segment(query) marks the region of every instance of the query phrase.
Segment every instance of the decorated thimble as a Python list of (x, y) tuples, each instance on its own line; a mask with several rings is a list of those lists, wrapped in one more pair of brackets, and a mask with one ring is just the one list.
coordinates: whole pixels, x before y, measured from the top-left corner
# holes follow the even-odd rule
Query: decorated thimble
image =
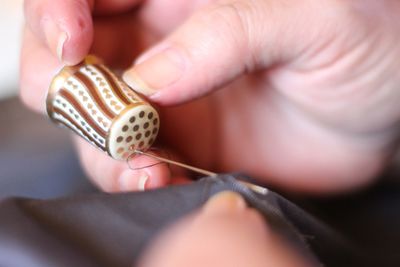
[(51, 120), (57, 124), (69, 128), (83, 138), (115, 159), (120, 160), (125, 160), (136, 150), (147, 150), (156, 139), (159, 129), (159, 116), (156, 110), (147, 102), (132, 90), (111, 71), (97, 58), (89, 55), (84, 61), (75, 66), (66, 66), (55, 76), (50, 86), (46, 102), (47, 113)]

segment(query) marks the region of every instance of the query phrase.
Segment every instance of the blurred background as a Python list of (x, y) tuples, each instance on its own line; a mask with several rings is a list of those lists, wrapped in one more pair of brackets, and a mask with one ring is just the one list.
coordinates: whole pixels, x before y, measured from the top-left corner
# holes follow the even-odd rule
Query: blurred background
[(18, 84), (19, 54), (23, 24), (23, 0), (1, 0), (0, 11), (0, 33), (3, 37), (0, 43), (0, 54), (3, 64), (0, 64), (0, 120), (1, 124), (0, 133), (0, 197), (17, 196), (40, 198), (49, 198), (73, 194), (79, 194), (96, 190), (89, 183), (81, 170), (68, 134), (63, 130), (58, 129), (47, 120), (45, 116), (34, 113), (23, 106), (18, 98)]

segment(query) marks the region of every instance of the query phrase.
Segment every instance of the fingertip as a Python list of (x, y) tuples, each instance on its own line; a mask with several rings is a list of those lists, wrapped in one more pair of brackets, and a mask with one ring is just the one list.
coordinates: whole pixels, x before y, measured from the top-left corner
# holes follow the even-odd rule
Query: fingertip
[(78, 16), (70, 21), (66, 27), (65, 31), (60, 33), (59, 38), (58, 46), (56, 48), (56, 54), (60, 61), (67, 65), (74, 65), (80, 63), (89, 52), (92, 45), (94, 32), (93, 31), (93, 25), (91, 17), (87, 15)]
[(124, 173), (124, 179), (132, 179), (136, 180), (135, 186), (131, 186), (128, 190), (143, 190), (154, 189), (158, 188), (163, 187), (169, 184), (171, 180), (171, 173), (168, 165), (159, 162), (152, 158), (145, 156), (139, 156), (134, 158), (129, 162), (128, 169)]
[(246, 210), (247, 206), (246, 202), (241, 195), (235, 192), (231, 191), (223, 191), (213, 196), (207, 201), (203, 207), (203, 212), (208, 214), (233, 213)]
[(119, 187), (119, 191), (123, 192), (138, 191), (142, 191), (154, 189), (163, 187), (169, 184), (171, 179), (171, 175), (168, 167), (163, 164), (161, 164), (138, 170), (133, 170), (128, 168), (123, 170), (117, 179)]
[(163, 164), (147, 168), (147, 171), (149, 175), (149, 180), (147, 183), (146, 189), (154, 189), (163, 187), (169, 184), (171, 179), (171, 174), (169, 169), (167, 165)]
[(91, 8), (87, 0), (65, 1), (56, 0), (54, 1), (25, 1), (31, 4), (25, 4), (25, 11), (27, 23), (33, 32), (39, 38), (47, 45), (52, 54), (58, 58), (60, 62), (70, 65), (79, 63), (89, 51), (93, 40), (93, 27), (91, 13)]
[(143, 191), (147, 189), (148, 187), (149, 176), (146, 171), (145, 173), (144, 171), (138, 172), (133, 171), (129, 169), (124, 169), (121, 173), (118, 179), (119, 189), (122, 192), (139, 191)]
[(130, 169), (124, 169), (121, 173), (117, 179), (118, 189), (116, 190), (123, 192), (139, 191), (143, 191), (147, 190), (154, 189), (166, 186), (169, 183), (170, 177), (169, 171), (164, 169), (157, 166), (153, 166), (139, 171), (135, 171)]
[(215, 7), (213, 5), (208, 9), (201, 10), (194, 14), (185, 22), (165, 39), (139, 57), (134, 66), (124, 74), (123, 78), (127, 84), (137, 91), (145, 95), (155, 102), (162, 105), (173, 105), (180, 104), (200, 98), (218, 89), (238, 77), (246, 71), (248, 55), (252, 52), (247, 44), (247, 34), (243, 32), (238, 19), (237, 13), (233, 13), (228, 9), (221, 7), (225, 5)]
[(138, 59), (133, 67), (124, 73), (123, 78), (128, 85), (137, 91), (151, 98), (153, 94), (157, 94), (160, 90), (170, 86), (178, 82), (182, 77), (187, 67), (185, 58), (179, 48), (171, 46), (166, 48), (164, 44), (161, 44), (152, 49)]

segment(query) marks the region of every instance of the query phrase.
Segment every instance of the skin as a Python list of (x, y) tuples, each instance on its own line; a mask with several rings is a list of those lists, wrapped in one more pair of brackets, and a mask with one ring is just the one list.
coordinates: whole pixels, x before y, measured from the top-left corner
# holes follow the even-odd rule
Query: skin
[[(287, 190), (317, 194), (327, 194), (347, 191), (369, 185), (389, 161), (396, 147), (399, 134), (400, 104), (400, 78), (398, 74), (400, 53), (400, 20), (400, 3), (396, 0), (356, 0), (352, 1), (332, 0), (286, 0), (280, 1), (266, 0), (187, 1), (148, 0), (144, 2), (137, 0), (118, 1), (114, 0), (26, 0), (25, 5), (26, 23), (21, 59), (21, 97), (26, 104), (36, 110), (43, 111), (44, 97), (51, 78), (62, 65), (78, 63), (90, 50), (101, 57), (114, 68), (128, 69), (123, 78), (137, 90), (147, 95), (151, 101), (161, 106), (162, 120), (161, 144), (188, 163), (215, 171), (231, 171), (242, 170), (268, 184)], [(137, 182), (144, 174), (149, 177), (146, 189), (166, 185), (176, 178), (165, 165), (127, 173), (127, 164), (114, 161), (82, 141), (76, 141), (80, 157), (88, 174), (98, 186), (107, 192), (137, 190)], [(64, 37), (65, 43), (60, 46), (60, 36)]]
[(210, 199), (200, 210), (171, 226), (154, 241), (150, 245), (137, 266), (142, 267), (161, 267), (208, 266), (212, 267), (229, 266), (242, 267), (246, 266), (305, 267), (317, 266), (302, 257), (283, 240), (274, 234), (257, 211), (247, 207), (245, 202), (238, 194), (231, 192), (222, 192)]

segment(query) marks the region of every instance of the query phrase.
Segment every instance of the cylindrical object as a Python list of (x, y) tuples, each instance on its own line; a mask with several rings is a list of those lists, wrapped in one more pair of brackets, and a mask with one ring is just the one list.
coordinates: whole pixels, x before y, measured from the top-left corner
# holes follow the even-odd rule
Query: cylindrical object
[(89, 142), (118, 160), (124, 160), (136, 150), (145, 150), (151, 146), (158, 134), (160, 120), (157, 111), (148, 103), (132, 90), (112, 72), (101, 63), (99, 59), (93, 56), (88, 56), (83, 62), (75, 66), (65, 66), (54, 78), (48, 92), (46, 103), (48, 116), (56, 123), (69, 128)]

